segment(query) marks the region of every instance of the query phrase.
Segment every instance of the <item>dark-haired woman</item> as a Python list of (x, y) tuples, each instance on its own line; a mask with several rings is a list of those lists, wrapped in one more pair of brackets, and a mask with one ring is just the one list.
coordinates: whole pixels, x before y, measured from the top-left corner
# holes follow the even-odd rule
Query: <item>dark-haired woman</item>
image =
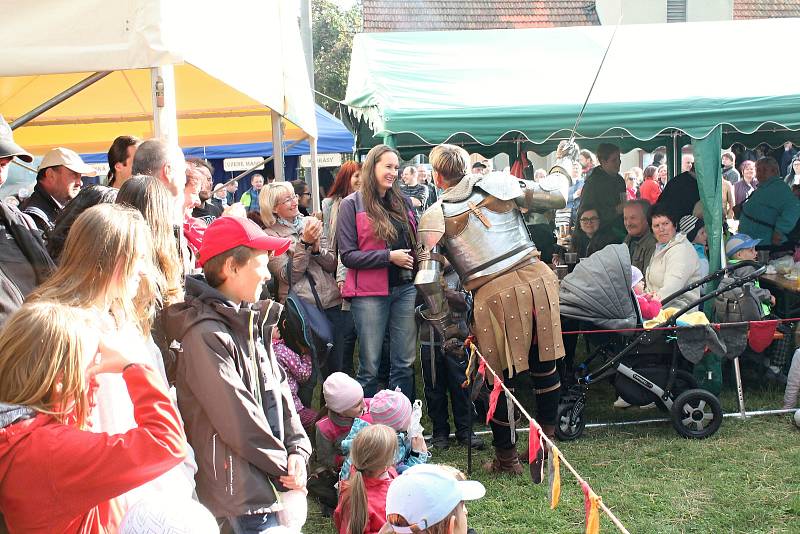
[(109, 149), (107, 155), (109, 170), (107, 177), (107, 185), (118, 190), (124, 182), (132, 176), (132, 162), (137, 148), (142, 141), (136, 137), (124, 135), (116, 138)]
[(662, 302), (663, 307), (673, 307), (680, 308), (689, 302), (698, 300), (701, 296), (699, 288), (689, 291), (670, 301), (665, 301), (666, 297), (685, 287), (701, 278), (701, 270), (699, 258), (693, 246), (683, 233), (679, 233), (677, 224), (672, 215), (657, 207), (653, 211), (651, 217), (651, 225), (653, 234), (657, 241), (656, 248), (646, 272), (646, 289)]
[(371, 397), (378, 391), (378, 371), (384, 337), (388, 331), (390, 340), (390, 365), (389, 388), (399, 387), (406, 396), (413, 398), (413, 366), (415, 358), (417, 329), (414, 314), (416, 290), (413, 284), (416, 219), (410, 202), (401, 194), (397, 183), (399, 163), (398, 152), (385, 145), (379, 145), (370, 150), (363, 164), (361, 189), (345, 198), (340, 205), (336, 230), (338, 247), (342, 262), (348, 269), (342, 295), (351, 300), (351, 308), (358, 333), (360, 365), (357, 378), (364, 388), (365, 397)]
[(590, 206), (582, 206), (578, 214), (578, 226), (575, 230), (571, 240), (570, 251), (577, 253), (579, 258), (584, 258), (603, 248), (607, 245), (616, 242), (613, 235), (607, 230), (603, 228), (601, 219), (597, 210)]
[[(340, 205), (343, 199), (361, 188), (361, 164), (354, 161), (346, 161), (340, 168), (331, 187), (327, 197), (322, 201), (323, 230), (322, 237), (328, 248), (335, 251), (338, 258), (338, 248), (336, 238), (336, 229)], [(340, 318), (342, 324), (336, 325), (336, 338), (333, 357), (340, 368), (336, 369), (330, 366), (331, 371), (342, 371), (354, 377), (353, 358), (357, 336), (349, 302), (343, 301), (341, 306), (342, 312)], [(337, 266), (336, 279), (338, 287), (341, 293), (344, 285), (347, 270), (339, 259)]]

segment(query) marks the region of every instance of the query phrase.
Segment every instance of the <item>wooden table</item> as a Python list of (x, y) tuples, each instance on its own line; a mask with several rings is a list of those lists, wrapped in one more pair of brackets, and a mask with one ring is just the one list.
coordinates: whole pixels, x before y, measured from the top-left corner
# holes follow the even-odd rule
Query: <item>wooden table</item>
[(780, 274), (763, 275), (759, 278), (761, 287), (770, 291), (776, 299), (776, 304), (773, 308), (773, 312), (780, 318), (792, 318), (800, 316), (800, 287), (797, 280), (790, 280)]

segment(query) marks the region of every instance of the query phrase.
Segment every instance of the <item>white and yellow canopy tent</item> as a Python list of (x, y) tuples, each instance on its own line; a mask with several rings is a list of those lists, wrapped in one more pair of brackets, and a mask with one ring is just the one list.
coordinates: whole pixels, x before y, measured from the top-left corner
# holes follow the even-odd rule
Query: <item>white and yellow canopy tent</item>
[[(119, 134), (146, 138), (158, 136), (177, 141), (181, 146), (218, 145), (237, 143), (273, 142), (277, 148), (284, 142), (317, 137), (314, 102), (302, 50), (295, 0), (123, 0), (115, 3), (104, 0), (36, 0), (9, 0), (4, 8), (3, 38), (4, 60), (0, 66), (0, 113), (11, 123), (17, 143), (38, 156), (54, 146), (64, 146), (81, 153), (105, 151)], [(282, 172), (282, 154), (275, 150), (276, 169)]]

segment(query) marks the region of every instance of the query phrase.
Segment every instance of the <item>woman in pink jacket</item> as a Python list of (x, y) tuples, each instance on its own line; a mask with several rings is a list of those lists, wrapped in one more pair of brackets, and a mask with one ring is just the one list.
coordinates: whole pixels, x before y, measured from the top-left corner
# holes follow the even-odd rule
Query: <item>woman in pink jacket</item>
[(384, 339), (388, 331), (390, 340), (390, 364), (389, 389), (399, 386), (406, 396), (413, 399), (413, 368), (416, 352), (416, 326), (414, 314), (416, 290), (413, 284), (416, 220), (410, 201), (401, 193), (397, 182), (399, 163), (398, 152), (385, 145), (379, 145), (370, 150), (363, 164), (361, 189), (345, 198), (340, 205), (337, 226), (337, 241), (342, 262), (348, 269), (341, 296), (351, 299), (351, 309), (358, 333), (360, 365), (357, 378), (364, 388), (365, 397), (371, 397), (380, 389), (377, 376)]

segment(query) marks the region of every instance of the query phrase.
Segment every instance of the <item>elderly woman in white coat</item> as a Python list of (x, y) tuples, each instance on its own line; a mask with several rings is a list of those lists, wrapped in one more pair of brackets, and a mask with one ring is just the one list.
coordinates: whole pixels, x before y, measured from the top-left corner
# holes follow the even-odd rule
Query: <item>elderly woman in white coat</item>
[(651, 227), (657, 242), (656, 248), (646, 272), (646, 285), (647, 291), (652, 293), (661, 300), (663, 307), (674, 307), (681, 308), (692, 301), (698, 300), (701, 295), (699, 288), (691, 290), (668, 302), (663, 301), (666, 297), (701, 279), (701, 269), (699, 260), (694, 248), (685, 235), (677, 231), (677, 224), (672, 215), (656, 207), (651, 216)]

